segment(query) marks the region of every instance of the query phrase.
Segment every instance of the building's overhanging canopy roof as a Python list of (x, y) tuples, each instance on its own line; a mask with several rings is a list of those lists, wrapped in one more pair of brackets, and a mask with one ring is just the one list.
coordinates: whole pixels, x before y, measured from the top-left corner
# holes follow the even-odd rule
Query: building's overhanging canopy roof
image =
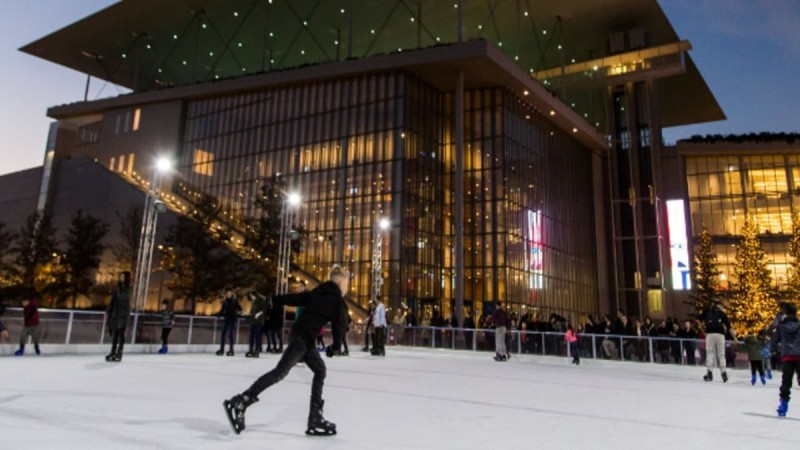
[[(651, 45), (658, 46), (680, 41), (656, 0), (334, 0), (124, 0), (23, 47), (22, 51), (137, 91), (211, 81), (217, 79), (377, 55), (459, 41), (459, 10), (461, 14), (461, 40), (486, 39), (502, 50), (524, 69), (532, 73), (605, 56), (608, 38), (613, 34), (639, 28), (648, 30)], [(661, 82), (662, 125), (669, 126), (724, 119), (724, 114), (687, 54), (686, 72)], [(580, 114), (582, 105), (573, 106)]]

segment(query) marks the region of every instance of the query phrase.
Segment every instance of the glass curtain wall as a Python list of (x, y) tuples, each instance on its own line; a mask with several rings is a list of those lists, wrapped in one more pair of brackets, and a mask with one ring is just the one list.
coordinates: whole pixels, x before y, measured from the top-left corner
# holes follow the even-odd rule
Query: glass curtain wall
[[(308, 232), (305, 250), (295, 261), (307, 272), (322, 280), (331, 264), (344, 261), (353, 274), (350, 297), (363, 306), (369, 300), (375, 227), (381, 216), (392, 219), (392, 231), (383, 235), (383, 294), (392, 307), (406, 301), (420, 315), (426, 307), (437, 307), (445, 318), (450, 315), (454, 297), (455, 197), (455, 158), (453, 97), (407, 74), (381, 74), (346, 80), (328, 81), (188, 102), (181, 170), (185, 184), (219, 198), (232, 225), (260, 212), (252, 205), (262, 179), (279, 173), (290, 187), (304, 196), (297, 218)], [(486, 302), (505, 301), (522, 314), (529, 306), (568, 315), (597, 312), (590, 153), (523, 100), (501, 88), (473, 90), (465, 93), (465, 305), (480, 315)]]
[(692, 232), (696, 241), (704, 224), (713, 237), (718, 258), (718, 266), (722, 272), (720, 283), (726, 287), (735, 265), (736, 248), (746, 215), (752, 215), (760, 228), (760, 238), (768, 259), (768, 266), (778, 287), (785, 287), (786, 281), (788, 241), (791, 237), (791, 213), (800, 206), (800, 198), (795, 187), (800, 183), (800, 157), (788, 155), (723, 155), (710, 157), (686, 157), (687, 191), (689, 195)]

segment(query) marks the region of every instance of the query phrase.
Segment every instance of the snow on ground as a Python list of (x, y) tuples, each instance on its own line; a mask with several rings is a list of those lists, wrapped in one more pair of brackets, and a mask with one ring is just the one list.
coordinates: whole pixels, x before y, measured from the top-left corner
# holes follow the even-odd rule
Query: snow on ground
[(50, 449), (207, 448), (328, 449), (506, 449), (537, 448), (622, 449), (797, 448), (800, 443), (798, 428), (800, 405), (790, 404), (789, 418), (776, 419), (778, 376), (764, 387), (749, 385), (749, 371), (735, 370), (729, 383), (702, 381), (702, 368), (584, 360), (578, 368), (564, 358), (523, 356), (504, 363), (494, 362), (489, 354), (418, 349), (390, 348), (385, 359), (355, 351), (351, 356), (328, 359), (324, 416), (338, 425), (337, 437), (309, 437), (304, 434), (310, 393), (311, 372), (301, 363), (284, 380), (263, 393), (247, 413), (247, 428), (240, 436), (233, 433), (222, 409), (222, 401), (248, 387), (262, 373), (272, 368), (277, 360), (275, 355), (252, 359), (201, 354), (126, 355), (122, 363), (106, 363), (100, 355), (50, 355), (0, 358), (0, 448)]

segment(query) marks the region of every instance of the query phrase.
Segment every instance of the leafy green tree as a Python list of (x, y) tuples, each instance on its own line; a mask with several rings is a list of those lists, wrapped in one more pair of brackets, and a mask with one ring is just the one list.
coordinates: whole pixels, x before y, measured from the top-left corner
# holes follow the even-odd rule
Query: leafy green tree
[(87, 293), (92, 285), (90, 274), (99, 267), (102, 253), (104, 249), (103, 241), (108, 231), (108, 225), (101, 220), (88, 214), (83, 214), (83, 210), (79, 210), (72, 218), (66, 241), (67, 246), (63, 262), (67, 278), (69, 293), (75, 308), (78, 295)]
[(737, 246), (734, 274), (733, 294), (729, 302), (730, 318), (733, 326), (740, 335), (761, 331), (769, 325), (774, 318), (777, 310), (777, 303), (771, 294), (772, 284), (771, 274), (768, 268), (764, 250), (758, 237), (759, 228), (751, 216), (747, 216), (742, 233), (742, 239)]
[(20, 229), (19, 235), (11, 249), (15, 257), (15, 261), (21, 273), (21, 288), (34, 291), (37, 287), (42, 291), (51, 280), (46, 268), (57, 256), (56, 230), (52, 223), (52, 216), (48, 213), (41, 214), (37, 212), (29, 216), (24, 227)]
[(695, 314), (699, 316), (711, 306), (719, 290), (718, 279), (719, 274), (721, 273), (717, 267), (717, 257), (710, 234), (706, 226), (704, 224), (697, 243), (694, 250), (694, 263), (691, 269), (691, 274), (693, 283), (692, 290), (690, 294), (691, 301), (687, 302), (694, 307)]

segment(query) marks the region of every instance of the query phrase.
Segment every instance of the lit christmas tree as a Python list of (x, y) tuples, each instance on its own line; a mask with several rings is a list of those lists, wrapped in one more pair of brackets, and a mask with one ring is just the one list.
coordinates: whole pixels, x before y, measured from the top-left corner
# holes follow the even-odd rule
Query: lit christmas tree
[(737, 247), (734, 271), (733, 295), (729, 303), (729, 317), (733, 326), (740, 335), (757, 332), (767, 327), (775, 316), (777, 309), (777, 304), (770, 294), (772, 283), (771, 274), (767, 267), (765, 253), (757, 236), (759, 229), (751, 217), (747, 217), (742, 232), (742, 239)]
[(787, 286), (792, 298), (798, 298), (800, 295), (800, 214), (794, 214), (792, 220), (792, 238), (789, 243), (788, 247), (789, 263), (787, 274)]
[(702, 230), (699, 236), (699, 240), (694, 250), (694, 263), (691, 269), (691, 273), (693, 282), (693, 288), (690, 294), (691, 302), (686, 302), (694, 307), (695, 313), (698, 317), (712, 304), (719, 288), (717, 279), (720, 273), (716, 265), (717, 257), (710, 234), (706, 226), (704, 224)]

